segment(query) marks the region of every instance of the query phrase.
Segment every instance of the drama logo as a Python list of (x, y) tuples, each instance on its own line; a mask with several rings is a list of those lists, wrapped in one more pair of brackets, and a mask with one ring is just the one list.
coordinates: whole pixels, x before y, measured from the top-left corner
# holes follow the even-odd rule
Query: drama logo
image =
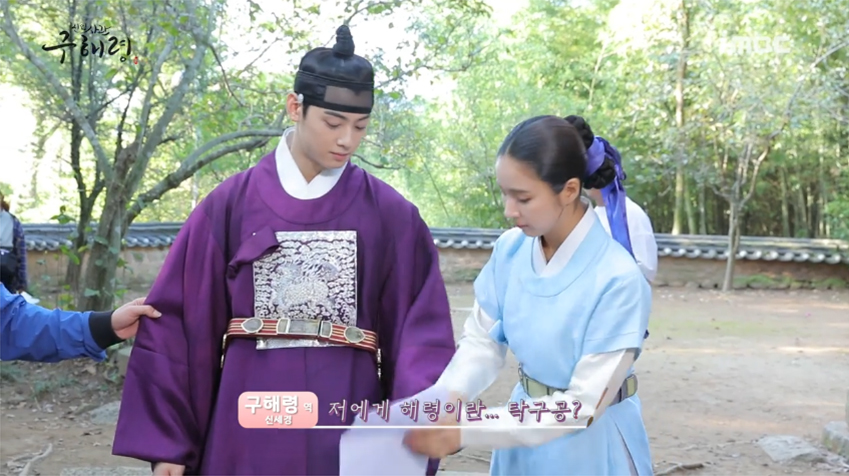
[(788, 54), (791, 50), (790, 48), (792, 43), (790, 38), (786, 36), (781, 35), (776, 37), (758, 36), (738, 36), (727, 38), (723, 38), (719, 40), (719, 51), (724, 54), (745, 56), (748, 55), (767, 55)]
[[(70, 24), (68, 29), (59, 31), (58, 34), (61, 38), (60, 42), (52, 46), (43, 45), (42, 50), (49, 52), (60, 48), (61, 55), (59, 64), (64, 64), (66, 56), (66, 47), (69, 52), (73, 53), (75, 47), (79, 46), (79, 56), (84, 57), (89, 56), (103, 58), (104, 54), (108, 56), (119, 54), (122, 63), (129, 59), (132, 52), (132, 41), (128, 36), (121, 40), (116, 35), (109, 36), (109, 28), (102, 25), (76, 24)], [(74, 31), (81, 31), (79, 45), (74, 37)], [(133, 64), (138, 64), (138, 56), (133, 58)]]

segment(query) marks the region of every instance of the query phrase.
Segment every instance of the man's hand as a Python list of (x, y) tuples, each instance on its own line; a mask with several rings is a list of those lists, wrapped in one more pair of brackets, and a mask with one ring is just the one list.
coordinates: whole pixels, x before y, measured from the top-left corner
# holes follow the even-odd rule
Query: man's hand
[(153, 472), (153, 476), (183, 476), (185, 470), (185, 466), (168, 463), (157, 463), (154, 467)]
[(112, 327), (116, 335), (122, 339), (127, 339), (135, 336), (138, 329), (139, 319), (144, 316), (155, 318), (161, 317), (161, 313), (149, 305), (144, 304), (145, 298), (142, 297), (124, 305), (114, 311), (111, 319)]

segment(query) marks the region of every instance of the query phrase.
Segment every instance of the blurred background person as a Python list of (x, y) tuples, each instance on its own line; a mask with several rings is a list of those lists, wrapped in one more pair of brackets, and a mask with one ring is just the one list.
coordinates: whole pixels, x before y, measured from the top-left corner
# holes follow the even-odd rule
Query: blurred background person
[(11, 292), (20, 293), (26, 291), (28, 286), (27, 277), (27, 260), (25, 238), (21, 221), (10, 212), (10, 205), (6, 200), (4, 194), (0, 191), (0, 280)]

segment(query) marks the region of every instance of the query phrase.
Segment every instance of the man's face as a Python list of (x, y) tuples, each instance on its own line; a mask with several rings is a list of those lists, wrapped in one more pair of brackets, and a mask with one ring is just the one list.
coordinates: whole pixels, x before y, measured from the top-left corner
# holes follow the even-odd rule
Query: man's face
[(371, 115), (339, 112), (310, 105), (305, 115), (303, 105), (298, 104), (290, 98), (287, 104), (290, 116), (299, 125), (297, 130), (299, 146), (308, 158), (323, 169), (334, 169), (344, 166), (356, 151), (365, 135)]

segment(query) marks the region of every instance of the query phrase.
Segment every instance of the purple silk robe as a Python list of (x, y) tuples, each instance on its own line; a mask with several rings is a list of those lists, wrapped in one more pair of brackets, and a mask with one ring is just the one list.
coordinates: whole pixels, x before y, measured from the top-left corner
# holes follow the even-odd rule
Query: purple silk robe
[[(339, 471), (339, 442), (342, 430), (245, 429), (238, 423), (238, 398), (245, 391), (309, 391), (318, 395), (319, 425), (350, 425), (354, 418), (349, 405), (365, 400), (375, 403), (408, 397), (434, 384), (452, 357), (455, 347), (448, 300), (432, 235), (415, 207), (388, 185), (350, 163), (333, 189), (321, 198), (301, 201), (286, 194), (279, 181), (273, 152), (253, 167), (224, 181), (192, 213), (178, 235), (146, 300), (163, 314), (158, 320), (142, 320), (129, 362), (112, 454), (152, 462), (167, 462), (186, 465), (186, 474), (247, 475), (336, 475)], [(336, 346), (295, 347), (258, 350), (256, 339), (230, 339), (222, 368), (222, 340), (230, 318), (258, 316), (277, 305), (267, 300), (267, 283), (255, 280), (267, 267), (255, 265), (281, 249), (277, 232), (333, 231), (356, 230), (356, 262), (351, 269), (351, 316), (360, 328), (375, 331), (379, 337), (382, 378), (378, 378), (376, 356), (366, 351)], [(345, 400), (349, 408), (344, 422), (330, 411), (331, 403)], [(298, 252), (276, 269), (309, 265)], [(437, 461), (431, 461), (428, 474), (435, 474)]]

